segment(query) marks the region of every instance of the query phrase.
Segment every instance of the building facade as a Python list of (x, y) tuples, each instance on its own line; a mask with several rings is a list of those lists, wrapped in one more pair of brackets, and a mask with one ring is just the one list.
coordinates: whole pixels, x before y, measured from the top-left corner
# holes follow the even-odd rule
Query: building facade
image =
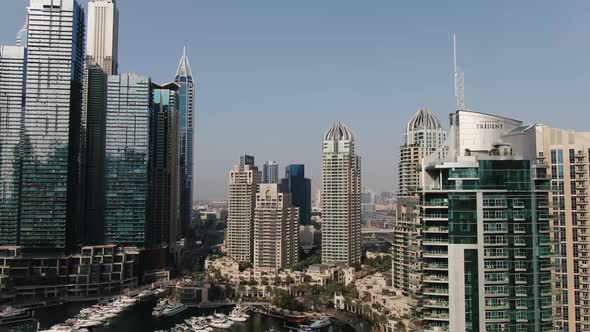
[(148, 186), (149, 128), (151, 112), (150, 108), (151, 94), (150, 88), (151, 83), (149, 78), (132, 74), (123, 74), (108, 76), (106, 133), (105, 218), (105, 243), (145, 246), (145, 225), (147, 216)]
[(278, 183), (279, 177), (278, 167), (278, 163), (275, 161), (270, 160), (263, 164), (262, 183)]
[(58, 2), (50, 0), (31, 0), (28, 9), (28, 17), (26, 54), (27, 60), (25, 99), (25, 108), (22, 133), (21, 172), (21, 184), (18, 243), (25, 250), (53, 250), (62, 251), (76, 246), (82, 236), (79, 222), (81, 215), (81, 159), (80, 155), (81, 135), (81, 110), (83, 75), (85, 26), (83, 8), (74, 0), (65, 0)]
[(179, 201), (180, 209), (179, 214), (181, 229), (180, 236), (185, 236), (191, 220), (192, 203), (193, 199), (194, 146), (195, 98), (195, 82), (194, 84), (192, 73), (186, 52), (184, 52), (176, 72), (175, 83), (179, 84), (178, 97), (179, 135), (179, 196)]
[(234, 166), (229, 175), (228, 202), (228, 209), (227, 226), (225, 236), (225, 249), (227, 254), (238, 262), (252, 262), (253, 258), (253, 231), (254, 211), (256, 204), (256, 196), (257, 188), (261, 180), (261, 175), (254, 163), (254, 157), (247, 155), (240, 156), (240, 164)]
[(551, 226), (552, 243), (554, 243), (553, 275), (555, 328), (560, 331), (583, 331), (590, 330), (590, 311), (589, 260), (588, 253), (590, 228), (588, 222), (588, 202), (590, 198), (588, 189), (590, 174), (590, 132), (577, 132), (537, 125), (520, 128), (509, 133), (502, 139), (522, 149), (533, 150), (536, 157), (543, 157), (547, 165), (547, 176), (551, 183), (549, 204), (550, 214), (553, 218)]
[(322, 161), (322, 188), (321, 195), (322, 217), (322, 263), (333, 263), (342, 262), (350, 265), (360, 263), (361, 257), (361, 204), (360, 200), (361, 186), (361, 168), (360, 157), (356, 154), (354, 137), (352, 131), (340, 122), (335, 122), (326, 132), (323, 138)]
[(293, 205), (299, 208), (300, 220), (300, 224), (307, 225), (311, 224), (311, 180), (305, 177), (305, 166), (302, 164), (293, 164), (287, 166), (285, 170), (285, 179), (282, 180), (282, 184), (287, 191), (291, 194)]
[(149, 189), (147, 234), (149, 245), (153, 247), (167, 247), (171, 250), (175, 247), (179, 232), (179, 195), (180, 191), (179, 184), (179, 143), (179, 115), (178, 111), (179, 97), (179, 84), (171, 83), (161, 86), (152, 83), (152, 102), (149, 135), (149, 156), (148, 161)]
[(281, 186), (277, 184), (259, 184), (256, 196), (254, 219), (253, 228), (253, 264), (254, 268), (277, 270), (291, 267), (299, 261), (299, 209), (291, 204), (291, 194), (281, 190)]
[(84, 89), (82, 105), (82, 118), (83, 126), (82, 145), (81, 149), (84, 163), (82, 168), (84, 200), (83, 204), (84, 240), (84, 244), (104, 244), (105, 165), (106, 128), (107, 80), (107, 75), (99, 65), (86, 65), (84, 81)]
[(26, 63), (26, 51), (24, 47), (14, 46), (0, 46), (0, 110), (3, 110), (0, 114), (0, 245), (14, 245), (18, 244), (19, 205), (21, 189), (20, 185), (21, 169), (19, 159), (19, 153), (21, 146), (21, 125), (24, 114), (24, 98)]
[(115, 0), (89, 0), (88, 5), (87, 45), (87, 64), (95, 64), (99, 66), (109, 75), (116, 75), (118, 72), (118, 36), (119, 14)]
[(500, 143), (503, 135), (521, 126), (520, 121), (476, 112), (458, 111), (451, 115), (451, 128), (449, 139), (445, 144), (449, 153), (442, 158), (434, 155), (425, 159), (423, 172), (424, 186), (421, 192), (420, 216), (422, 236), (422, 319), (427, 331), (552, 331), (551, 253), (549, 211), (549, 182), (546, 163), (530, 155), (530, 151), (523, 151), (506, 143)]

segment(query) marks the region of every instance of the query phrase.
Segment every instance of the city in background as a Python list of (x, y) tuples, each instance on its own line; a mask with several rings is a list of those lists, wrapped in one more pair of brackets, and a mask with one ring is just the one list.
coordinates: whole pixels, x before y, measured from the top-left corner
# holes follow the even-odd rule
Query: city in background
[[(455, 105), (444, 122), (428, 107), (418, 106), (407, 112), (407, 123), (391, 124), (405, 131), (398, 139), (383, 132), (397, 160), (380, 180), (388, 191), (377, 192), (363, 184), (364, 148), (353, 123), (336, 118), (323, 125), (325, 131), (300, 133), (317, 137), (317, 147), (305, 153), (319, 155), (318, 165), (276, 159), (263, 161), (260, 168), (253, 154), (234, 155), (235, 165), (216, 165), (227, 173), (226, 200), (200, 200), (194, 197), (196, 162), (209, 158), (194, 149), (198, 115), (209, 111), (198, 108), (197, 83), (184, 45), (178, 45), (179, 63), (166, 82), (153, 82), (150, 73), (128, 73), (119, 64), (119, 10), (116, 0), (89, 0), (86, 8), (76, 0), (28, 0), (22, 27), (1, 27), (15, 30), (15, 43), (0, 46), (0, 310), (0, 327), (40, 321), (33, 309), (85, 300), (141, 298), (141, 294), (166, 292), (165, 309), (153, 302), (155, 313), (193, 308), (220, 308), (247, 302), (252, 312), (294, 323), (293, 330), (342, 324), (358, 331), (590, 331), (590, 285), (588, 212), (590, 168), (590, 132), (575, 131), (538, 123), (536, 118), (519, 119), (505, 110), (482, 112), (466, 98), (464, 73), (461, 69), (457, 36), (452, 35), (448, 84), (454, 89)], [(70, 330), (106, 325), (117, 318), (103, 315), (69, 320)], [(224, 322), (211, 320), (212, 327), (242, 322), (238, 308)], [(246, 138), (233, 142), (246, 152), (258, 150)], [(265, 121), (259, 121), (249, 134), (264, 134)], [(197, 320), (169, 330), (196, 329)], [(318, 176), (310, 176), (309, 168), (320, 170)], [(281, 143), (280, 136), (266, 138)], [(202, 141), (216, 138), (199, 136)]]

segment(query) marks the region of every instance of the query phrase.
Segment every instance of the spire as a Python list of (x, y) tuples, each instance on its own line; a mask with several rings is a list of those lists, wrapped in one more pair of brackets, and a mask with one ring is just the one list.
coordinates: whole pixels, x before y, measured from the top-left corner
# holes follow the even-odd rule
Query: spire
[(192, 74), (188, 58), (186, 55), (186, 46), (184, 46), (183, 49), (183, 53), (178, 66), (176, 73), (176, 77), (181, 77), (183, 76), (188, 77), (192, 77)]
[(462, 70), (457, 66), (457, 61), (456, 40), (456, 36), (453, 32), (453, 49), (454, 71), (455, 88), (456, 106), (457, 110), (465, 110), (464, 91), (464, 74)]

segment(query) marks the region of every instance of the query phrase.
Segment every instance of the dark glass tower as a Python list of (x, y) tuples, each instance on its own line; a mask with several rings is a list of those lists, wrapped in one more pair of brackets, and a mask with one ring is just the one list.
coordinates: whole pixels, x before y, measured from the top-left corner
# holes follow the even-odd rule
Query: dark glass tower
[(147, 234), (149, 246), (154, 248), (166, 246), (171, 249), (175, 246), (179, 229), (179, 189), (178, 182), (179, 172), (178, 157), (179, 153), (178, 138), (179, 119), (177, 107), (179, 99), (178, 93), (179, 85), (175, 83), (171, 83), (161, 86), (152, 83), (152, 113), (150, 119), (149, 151), (150, 155), (148, 164), (149, 184), (148, 215)]
[(311, 224), (311, 180), (305, 177), (305, 169), (303, 164), (293, 164), (287, 166), (285, 172), (285, 179), (282, 180), (283, 189), (291, 193), (293, 206), (300, 207), (300, 224)]
[(193, 139), (195, 88), (191, 70), (185, 50), (184, 51), (177, 69), (175, 81), (179, 86), (178, 94), (179, 140), (179, 204), (180, 206), (179, 217), (181, 228), (181, 236), (186, 235), (186, 231), (190, 222), (192, 206), (193, 178)]
[(84, 201), (84, 219), (83, 217), (85, 239), (84, 244), (102, 244), (104, 240), (105, 169), (106, 118), (107, 92), (107, 75), (99, 65), (88, 65), (85, 72), (83, 103), (82, 101), (83, 121), (82, 159), (84, 163), (83, 167)]

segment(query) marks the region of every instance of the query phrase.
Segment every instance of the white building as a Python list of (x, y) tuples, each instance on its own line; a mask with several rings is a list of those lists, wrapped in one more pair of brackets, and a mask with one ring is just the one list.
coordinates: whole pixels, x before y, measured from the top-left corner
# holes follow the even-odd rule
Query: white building
[(257, 187), (261, 179), (260, 173), (254, 163), (254, 156), (244, 155), (240, 157), (240, 164), (235, 166), (230, 172), (229, 180), (228, 201), (228, 214), (227, 227), (225, 237), (225, 249), (227, 254), (239, 262), (252, 262), (253, 239), (253, 226), (255, 202)]
[(360, 263), (361, 257), (361, 203), (360, 199), (361, 187), (361, 167), (360, 158), (356, 153), (353, 132), (341, 122), (335, 122), (326, 132), (323, 139), (322, 168), (322, 190), (321, 194), (322, 212), (322, 263), (331, 263), (342, 262), (348, 264)]
[(115, 75), (118, 71), (118, 35), (119, 15), (115, 0), (90, 0), (88, 4), (87, 47), (87, 63), (98, 64), (108, 75)]
[(275, 270), (292, 266), (299, 261), (299, 208), (292, 206), (291, 197), (290, 193), (281, 192), (278, 184), (260, 184), (256, 196), (256, 201), (254, 218), (253, 263), (255, 268)]

